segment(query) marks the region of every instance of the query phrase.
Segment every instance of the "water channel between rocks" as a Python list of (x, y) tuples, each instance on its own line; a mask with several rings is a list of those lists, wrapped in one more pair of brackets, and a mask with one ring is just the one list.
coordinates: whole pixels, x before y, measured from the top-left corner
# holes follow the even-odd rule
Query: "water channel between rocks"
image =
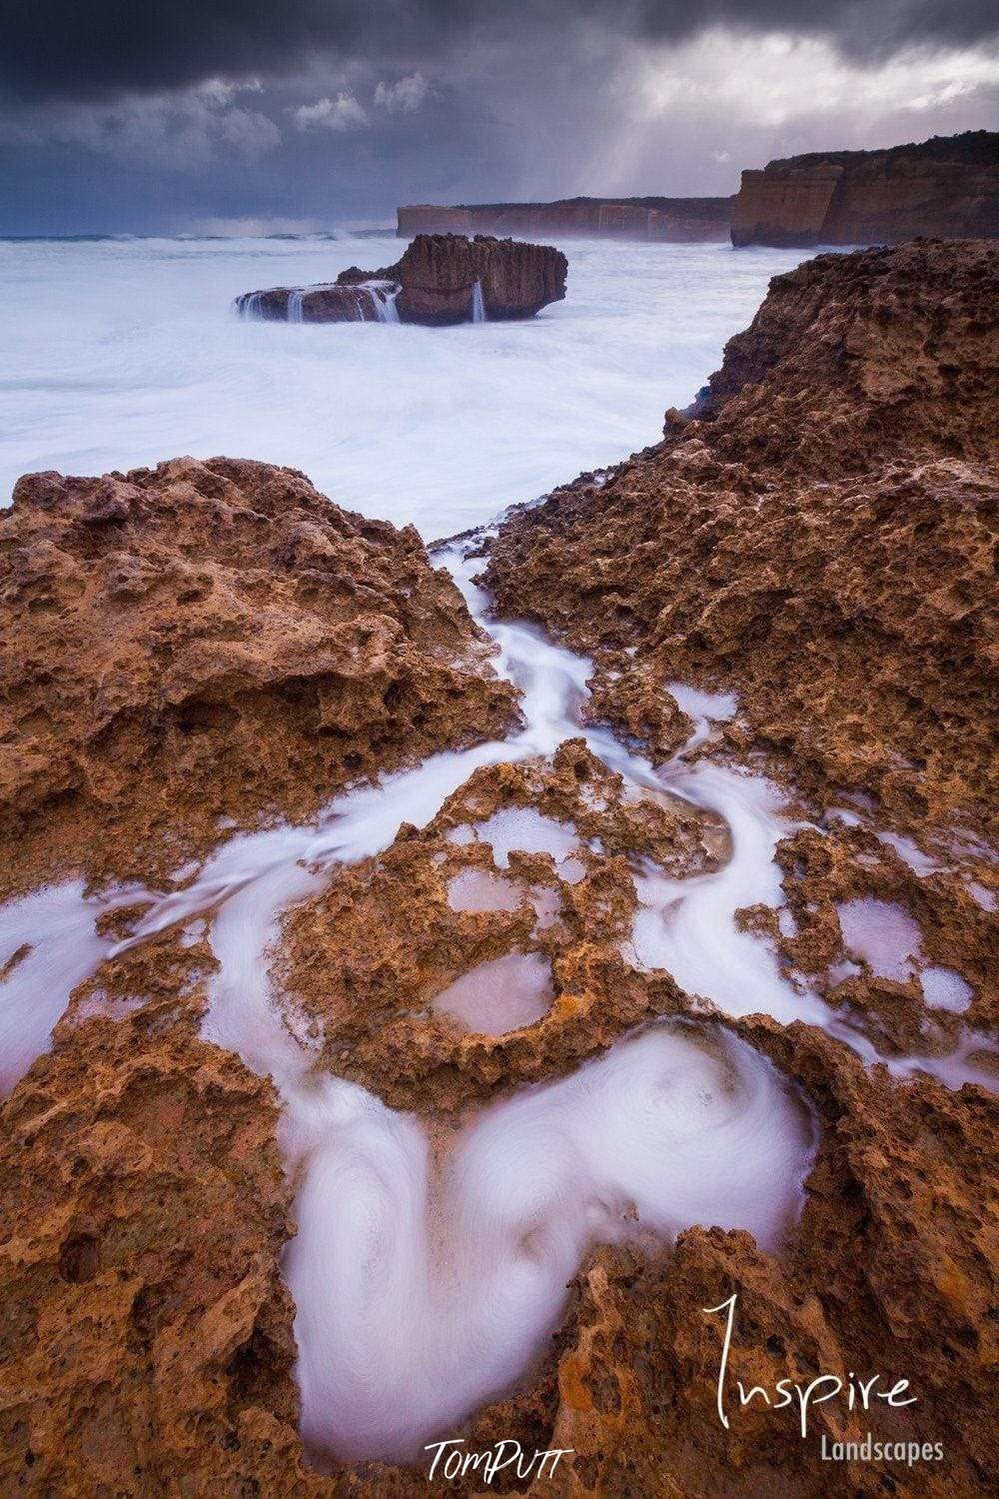
[[(163, 895), (130, 888), (87, 897), (78, 882), (38, 891), (0, 911), (0, 965), (31, 944), (0, 986), (0, 1047), (9, 1088), (45, 1047), (72, 989), (124, 945), (96, 931), (101, 914), (142, 897), (152, 902), (128, 943), (207, 916), (218, 968), (202, 1033), (274, 1080), (284, 1102), (279, 1139), (299, 1195), (284, 1269), (295, 1300), (303, 1433), (312, 1450), (350, 1458), (416, 1459), (424, 1442), (451, 1433), (474, 1408), (509, 1388), (529, 1367), (563, 1313), (566, 1284), (594, 1243), (663, 1241), (693, 1223), (749, 1229), (765, 1247), (777, 1246), (799, 1212), (816, 1142), (812, 1116), (794, 1088), (762, 1055), (718, 1025), (672, 1020), (633, 1033), (565, 1078), (515, 1090), (465, 1118), (445, 1146), (416, 1114), (395, 1112), (362, 1086), (317, 1070), (315, 1048), (286, 1024), (269, 976), (268, 952), (288, 905), (321, 889), (333, 869), (383, 852), (404, 821), (422, 827), (476, 768), (550, 754), (574, 736), (636, 793), (668, 794), (722, 817), (730, 830), (731, 856), (717, 872), (674, 879), (646, 861), (634, 875), (639, 907), (623, 957), (639, 970), (666, 969), (689, 994), (703, 995), (732, 1016), (757, 1012), (824, 1025), (873, 1062), (874, 1047), (804, 986), (789, 981), (768, 942), (735, 924), (739, 908), (782, 903), (774, 847), (790, 826), (775, 785), (709, 758), (679, 756), (658, 771), (606, 729), (582, 720), (590, 663), (523, 624), (488, 619), (488, 599), (472, 580), (479, 563), (467, 541), (438, 553), (498, 650), (494, 666), (522, 690), (523, 726), (507, 739), (435, 755), (415, 768), (338, 796), (313, 826), (286, 826), (230, 839), (188, 882)], [(581, 877), (585, 841), (572, 826), (528, 811), (499, 812), (459, 837), (489, 843), (494, 866), (453, 880), (449, 895), (454, 910), (512, 910), (506, 873), (511, 851), (549, 852), (567, 883)], [(441, 1008), (471, 1029), (499, 1031), (539, 1021), (552, 999), (549, 964), (514, 955), (474, 969), (437, 997)], [(688, 753), (738, 710), (734, 697), (668, 684), (696, 725)], [(916, 939), (908, 931), (884, 933), (884, 912), (851, 911), (857, 945), (905, 964)], [(975, 1077), (970, 1031), (950, 1057), (892, 1059), (894, 1071), (933, 1070), (951, 1086)], [(941, 1003), (960, 1009), (965, 994), (938, 969)]]

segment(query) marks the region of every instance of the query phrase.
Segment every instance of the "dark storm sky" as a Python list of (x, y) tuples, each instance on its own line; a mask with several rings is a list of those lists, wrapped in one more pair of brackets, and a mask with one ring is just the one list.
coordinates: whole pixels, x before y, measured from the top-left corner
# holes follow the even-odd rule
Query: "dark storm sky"
[(138, 232), (329, 227), (345, 220), (383, 220), (398, 201), (568, 196), (574, 193), (725, 193), (737, 188), (739, 169), (802, 150), (888, 144), (999, 123), (999, 6), (992, 0), (499, 0), (26, 0), (0, 0), (0, 233)]

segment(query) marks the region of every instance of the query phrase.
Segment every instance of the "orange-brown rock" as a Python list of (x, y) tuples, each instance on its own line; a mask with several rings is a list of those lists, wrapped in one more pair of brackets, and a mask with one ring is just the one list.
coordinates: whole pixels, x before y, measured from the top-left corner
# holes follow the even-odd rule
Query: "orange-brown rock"
[(473, 321), (479, 294), (482, 314), (490, 320), (507, 320), (531, 317), (551, 302), (564, 299), (568, 263), (563, 253), (553, 247), (493, 236), (443, 233), (417, 235), (397, 263), (371, 272), (352, 267), (340, 273), (335, 284), (294, 289), (282, 287), (246, 293), (236, 299), (236, 308), (242, 316), (311, 322), (382, 321), (388, 304), (400, 322), (439, 326)]
[[(791, 769), (796, 783), (830, 798), (838, 790), (864, 791), (899, 823), (995, 824), (994, 652), (997, 626), (994, 556), (999, 482), (999, 332), (992, 312), (999, 292), (999, 245), (917, 242), (897, 249), (820, 257), (777, 279), (750, 329), (729, 342), (723, 366), (690, 421), (669, 424), (667, 440), (620, 465), (600, 488), (586, 480), (557, 491), (542, 506), (513, 515), (493, 545), (486, 577), (502, 611), (539, 620), (555, 633), (597, 653), (636, 647), (640, 665), (602, 686), (618, 704), (618, 719), (648, 717), (631, 702), (647, 695), (649, 674), (739, 690), (755, 731), (752, 742)], [(744, 752), (747, 735), (733, 728), (733, 741)]]
[[(588, 684), (590, 694), (584, 708), (589, 722), (609, 723), (624, 741), (642, 745), (656, 764), (665, 763), (683, 747), (693, 732), (693, 722), (680, 709), (671, 695), (662, 691), (662, 683), (656, 671), (622, 653), (604, 650), (596, 661), (594, 674)], [(622, 678), (626, 681), (626, 690), (621, 689)]]
[(982, 130), (881, 150), (816, 153), (770, 162), (764, 170), (744, 170), (732, 212), (731, 235), (733, 244), (808, 245), (895, 243), (917, 236), (999, 237), (999, 134)]
[(142, 1012), (116, 1020), (97, 1013), (75, 1025), (66, 1020), (56, 1053), (39, 1060), (0, 1114), (0, 1249), (3, 1319), (0, 1335), (0, 1487), (8, 1494), (79, 1494), (202, 1491), (216, 1481), (265, 1487), (277, 1480), (310, 1492), (310, 1477), (297, 1469), (296, 1398), (290, 1373), (295, 1355), (291, 1301), (278, 1273), (281, 1248), (290, 1233), (290, 1194), (274, 1139), (275, 1099), (268, 1083), (250, 1075), (235, 1057), (196, 1039), (197, 996), (179, 1002), (180, 987), (199, 982), (196, 952), (180, 963), (160, 943), (148, 950), (143, 972), (129, 974), (151, 997)]
[[(771, 935), (791, 970), (816, 981), (831, 1003), (844, 1006), (883, 1050), (926, 1055), (951, 1048), (963, 1021), (984, 1030), (999, 1027), (999, 980), (995, 960), (996, 918), (973, 890), (988, 891), (978, 880), (996, 881), (988, 862), (966, 857), (938, 865), (930, 857), (913, 869), (911, 845), (903, 841), (904, 856), (865, 827), (850, 827), (830, 817), (823, 828), (801, 827), (779, 844), (776, 854), (795, 934), (787, 936), (774, 921)], [(861, 899), (888, 904), (916, 924), (921, 937), (911, 976), (895, 980), (875, 973), (868, 962), (843, 964), (852, 957), (843, 934), (839, 911), (843, 904)], [(959, 976), (969, 988), (968, 1008), (956, 1014), (936, 1005), (922, 993), (920, 971), (925, 968)]]
[[(496, 1088), (550, 1078), (569, 1070), (643, 1020), (689, 1005), (668, 976), (651, 983), (626, 965), (620, 948), (630, 937), (637, 900), (630, 867), (645, 858), (678, 877), (717, 869), (727, 856), (727, 831), (719, 819), (665, 796), (628, 800), (620, 777), (607, 772), (579, 740), (562, 745), (552, 762), (530, 761), (477, 770), (422, 831), (406, 826), (382, 856), (336, 871), (322, 891), (288, 912), (275, 959), (275, 978), (298, 1024), (315, 1033), (330, 1071), (359, 1080), (393, 1106), (444, 1114), (487, 1099)], [(498, 1034), (483, 1034), (432, 1008), (434, 999), (455, 980), (484, 964), (518, 953), (535, 955), (552, 969), (552, 1003), (538, 1021)], [(488, 820), (526, 808), (578, 833), (580, 841), (568, 875), (548, 853), (510, 852), (509, 867), (495, 864)], [(469, 899), (453, 894), (468, 885)]]
[(269, 1081), (251, 1074), (233, 1054), (199, 1040), (197, 1030), (213, 960), (206, 943), (180, 947), (170, 934), (128, 950), (79, 990), (56, 1032), (54, 1053), (39, 1060), (0, 1110), (0, 1487), (8, 1495), (271, 1494), (307, 1499), (357, 1494), (410, 1499), (426, 1487), (414, 1475), (368, 1463), (323, 1477), (306, 1463), (298, 1431), (293, 1304), (280, 1273), (281, 1252), (296, 1228), (290, 1216), (292, 1193), (275, 1139), (277, 1100)]
[(0, 642), (5, 668), (0, 704), (0, 783), (7, 857), (4, 882), (33, 883), (50, 865), (78, 866), (95, 875), (174, 867), (234, 824), (248, 826), (274, 814), (308, 816), (343, 785), (437, 750), (501, 732), (515, 714), (513, 691), (486, 666), (488, 651), (449, 576), (432, 568), (416, 532), (341, 511), (292, 470), (226, 459), (178, 459), (153, 469), (86, 480), (41, 473), (22, 479), (0, 524), (0, 575), (4, 606)]
[[(927, 1080), (901, 1086), (865, 1069), (846, 1048), (807, 1026), (744, 1022), (742, 1032), (800, 1078), (816, 1109), (823, 1136), (800, 1229), (780, 1256), (763, 1254), (746, 1233), (691, 1228), (659, 1259), (602, 1250), (576, 1280), (578, 1300), (558, 1340), (557, 1405), (551, 1445), (576, 1449), (560, 1481), (535, 1492), (581, 1499), (585, 1496), (800, 1496), (804, 1499), (884, 1494), (975, 1497), (985, 1491), (999, 1455), (996, 1427), (988, 1416), (995, 1342), (989, 1315), (998, 1217), (981, 1167), (999, 1111), (996, 1099), (976, 1088), (954, 1094)], [(916, 1403), (894, 1408), (874, 1397), (870, 1414), (839, 1399), (810, 1406), (807, 1440), (801, 1440), (799, 1403), (778, 1410), (776, 1381), (784, 1377), (805, 1386), (822, 1373), (846, 1381), (850, 1372), (885, 1389), (905, 1377)], [(942, 1457), (922, 1460), (822, 1462), (819, 1442), (862, 1441), (869, 1430), (877, 1441), (942, 1447)], [(716, 1407), (727, 1313), (705, 1314), (736, 1293), (737, 1301), (725, 1389), (726, 1429)], [(741, 1406), (737, 1384), (770, 1392)]]

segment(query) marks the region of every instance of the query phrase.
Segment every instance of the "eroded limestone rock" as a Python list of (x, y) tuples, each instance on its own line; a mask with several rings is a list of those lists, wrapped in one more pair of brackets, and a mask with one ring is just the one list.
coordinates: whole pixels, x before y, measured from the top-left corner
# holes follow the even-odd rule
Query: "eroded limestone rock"
[(0, 518), (1, 647), (6, 673), (0, 701), (0, 787), (5, 810), (0, 829), (8, 851), (3, 881), (25, 889), (52, 868), (73, 867), (122, 878), (151, 870), (170, 870), (235, 826), (257, 825), (270, 815), (309, 816), (341, 786), (439, 749), (503, 731), (514, 715), (514, 694), (487, 667), (489, 651), (449, 577), (431, 567), (417, 532), (342, 511), (295, 471), (253, 462), (183, 458), (146, 470), (86, 479), (39, 473), (18, 481), (12, 508)]

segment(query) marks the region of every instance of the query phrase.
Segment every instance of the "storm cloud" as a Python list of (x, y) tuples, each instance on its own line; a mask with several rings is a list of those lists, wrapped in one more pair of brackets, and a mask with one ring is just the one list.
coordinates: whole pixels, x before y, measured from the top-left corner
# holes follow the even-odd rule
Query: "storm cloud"
[(12, 98), (87, 100), (190, 86), (212, 76), (281, 78), (317, 61), (384, 61), (401, 63), (451, 58), (494, 34), (517, 32), (527, 45), (533, 35), (590, 27), (628, 38), (676, 42), (715, 25), (760, 32), (777, 31), (830, 38), (851, 60), (880, 60), (909, 45), (968, 46), (999, 34), (999, 13), (993, 0), (768, 0), (504, 0), (331, 0), (71, 0), (3, 0), (0, 88)]
[(810, 149), (873, 147), (999, 124), (999, 10), (988, 0), (520, 0), (0, 0), (0, 233), (183, 232), (245, 224), (333, 228), (346, 221), (387, 222), (397, 202), (566, 197), (576, 194), (725, 194), (737, 189), (740, 169)]

